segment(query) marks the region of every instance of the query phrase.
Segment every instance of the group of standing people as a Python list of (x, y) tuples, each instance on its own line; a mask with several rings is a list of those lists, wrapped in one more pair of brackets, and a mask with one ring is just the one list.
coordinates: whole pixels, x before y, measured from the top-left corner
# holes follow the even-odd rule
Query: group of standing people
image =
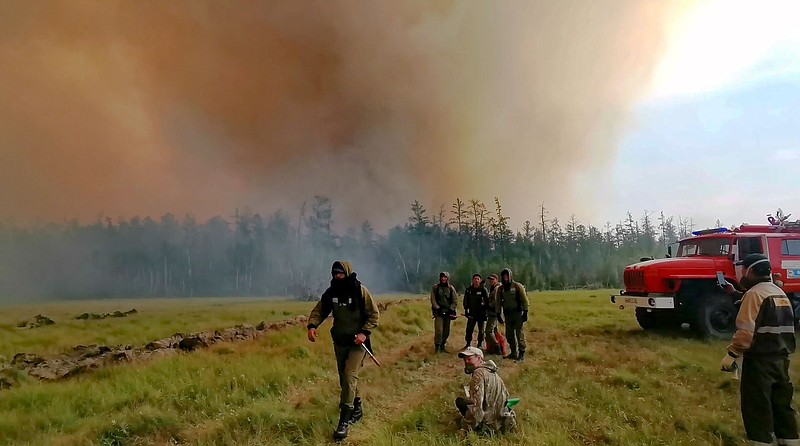
[[(477, 328), (477, 346), (488, 352), (501, 353), (496, 335), (499, 324), (505, 324), (505, 336), (508, 343), (509, 353), (505, 358), (520, 361), (524, 360), (527, 347), (523, 326), (528, 321), (529, 302), (524, 286), (513, 280), (513, 272), (505, 267), (499, 275), (493, 274), (488, 275), (488, 290), (480, 273), (473, 274), (471, 285), (464, 290), (463, 305), (464, 315), (467, 319), (464, 350), (472, 345), (473, 336)], [(446, 347), (450, 332), (450, 323), (458, 317), (458, 294), (455, 288), (450, 282), (450, 274), (442, 271), (439, 276), (439, 282), (433, 286), (430, 297), (435, 331), (435, 352), (447, 352)]]
[[(309, 341), (315, 342), (318, 336), (317, 328), (331, 315), (333, 319), (331, 331), (341, 390), (339, 402), (339, 420), (333, 435), (335, 441), (344, 440), (348, 435), (349, 427), (364, 416), (363, 404), (358, 392), (358, 373), (371, 349), (370, 335), (378, 325), (379, 310), (367, 288), (362, 285), (349, 262), (336, 261), (332, 264), (330, 285), (310, 313), (307, 328)], [(465, 361), (465, 373), (471, 375), (470, 391), (455, 402), (463, 417), (460, 435), (479, 429), (507, 430), (516, 426), (515, 415), (508, 402), (508, 393), (493, 361), (484, 361), (482, 350), (468, 345), (458, 356)], [(469, 309), (465, 309), (470, 325), (467, 344), (471, 344), (472, 332), (477, 325), (479, 333), (479, 346), (482, 342), (487, 319), (503, 321), (504, 313), (507, 321), (520, 321), (507, 324), (507, 332), (521, 331), (522, 325), (527, 318), (528, 302), (523, 286), (511, 280), (511, 270), (501, 272), (501, 285), (496, 285), (497, 279), (495, 274), (491, 293), (483, 285), (479, 274), (474, 277), (470, 292)], [(457, 292), (449, 283), (449, 273), (442, 273), (431, 297), (436, 324), (437, 352), (444, 351), (452, 318), (456, 314)], [(524, 335), (521, 335), (520, 354), (509, 357), (523, 359), (525, 350)], [(480, 305), (472, 305), (476, 298)]]

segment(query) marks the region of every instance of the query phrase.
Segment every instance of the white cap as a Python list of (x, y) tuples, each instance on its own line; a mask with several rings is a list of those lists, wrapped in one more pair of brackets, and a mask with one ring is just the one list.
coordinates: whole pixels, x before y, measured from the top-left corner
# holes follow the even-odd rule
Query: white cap
[(471, 347), (468, 347), (458, 354), (459, 358), (464, 358), (470, 356), (478, 356), (482, 358), (484, 357), (482, 350), (476, 347), (475, 347), (469, 346)]

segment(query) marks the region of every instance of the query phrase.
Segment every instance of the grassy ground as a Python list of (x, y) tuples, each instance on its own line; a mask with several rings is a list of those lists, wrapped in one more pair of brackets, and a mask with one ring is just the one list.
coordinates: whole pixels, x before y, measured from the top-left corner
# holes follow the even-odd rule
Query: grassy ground
[[(0, 444), (112, 445), (183, 444), (206, 445), (276, 445), (328, 443), (337, 416), (338, 382), (327, 329), (317, 343), (308, 343), (300, 326), (251, 342), (215, 346), (208, 350), (147, 363), (108, 368), (61, 384), (31, 382), (0, 394)], [(718, 371), (718, 360), (724, 355), (725, 341), (700, 341), (684, 333), (646, 333), (638, 329), (633, 314), (610, 305), (605, 292), (578, 292), (533, 293), (533, 317), (527, 326), (529, 358), (521, 364), (495, 359), (512, 394), (523, 399), (517, 408), (519, 431), (498, 439), (470, 437), (468, 444), (568, 445), (743, 445), (737, 385), (729, 376)], [(456, 411), (451, 403), (466, 381), (462, 362), (452, 355), (433, 355), (432, 328), (429, 306), (422, 300), (385, 310), (373, 342), (384, 367), (365, 364), (361, 377), (361, 392), (365, 399), (365, 419), (353, 428), (347, 445), (461, 445), (455, 436)], [(220, 307), (195, 305), (197, 330), (221, 323)], [(451, 351), (463, 345), (464, 318), (455, 322), (450, 341)], [(286, 311), (307, 313), (312, 304), (301, 304)], [(242, 317), (247, 321), (266, 318), (245, 312)], [(144, 312), (136, 316), (143, 319), (162, 317)]]
[[(202, 330), (224, 328), (243, 323), (256, 324), (262, 320), (272, 322), (307, 313), (308, 303), (270, 299), (195, 298), (191, 299), (139, 299), (123, 300), (79, 301), (39, 304), (32, 306), (0, 306), (0, 359), (10, 359), (17, 352), (48, 353), (59, 353), (81, 344), (128, 345), (138, 346), (159, 338), (167, 337), (177, 332), (185, 333)], [(127, 311), (134, 308), (139, 312), (124, 318), (109, 318), (97, 320), (74, 320), (76, 316), (86, 312), (101, 313), (119, 311)], [(54, 320), (57, 324), (30, 329), (16, 327), (19, 322), (32, 318), (37, 314), (42, 314)]]

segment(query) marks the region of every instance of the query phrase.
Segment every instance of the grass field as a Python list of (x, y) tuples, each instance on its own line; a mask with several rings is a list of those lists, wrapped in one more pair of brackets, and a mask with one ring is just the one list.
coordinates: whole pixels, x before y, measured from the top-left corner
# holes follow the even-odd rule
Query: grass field
[[(338, 383), (330, 339), (325, 328), (318, 343), (308, 343), (304, 327), (295, 327), (252, 341), (225, 345), (155, 361), (107, 368), (72, 380), (56, 383), (29, 382), (0, 394), (0, 444), (65, 445), (147, 445), (152, 444), (247, 445), (327, 444), (337, 419)], [(527, 324), (529, 357), (521, 364), (495, 359), (512, 394), (523, 399), (517, 409), (519, 430), (502, 438), (470, 437), (468, 444), (571, 445), (744, 445), (736, 382), (717, 370), (726, 342), (696, 340), (687, 333), (645, 333), (639, 329), (631, 312), (617, 310), (602, 291), (533, 293), (532, 320)], [(468, 379), (456, 355), (434, 355), (429, 304), (421, 300), (387, 308), (373, 341), (383, 368), (367, 363), (362, 371), (360, 390), (365, 399), (365, 419), (353, 428), (346, 445), (461, 445), (456, 436), (456, 412), (452, 402)], [(97, 342), (138, 344), (179, 331), (194, 331), (299, 314), (307, 314), (312, 303), (235, 300), (194, 300), (189, 312), (175, 302), (87, 302), (72, 308), (73, 303), (3, 312), (3, 325), (41, 312), (57, 320), (56, 326), (29, 330), (5, 328), (2, 350), (6, 355), (23, 345), (28, 352), (55, 351), (69, 344)], [(60, 325), (59, 314), (72, 315), (87, 311), (126, 310), (133, 305), (141, 312), (131, 318), (73, 322), (94, 324), (90, 330), (69, 322)], [(463, 344), (464, 319), (460, 318), (454, 325), (449, 345), (454, 352)], [(44, 329), (58, 340), (45, 342)]]

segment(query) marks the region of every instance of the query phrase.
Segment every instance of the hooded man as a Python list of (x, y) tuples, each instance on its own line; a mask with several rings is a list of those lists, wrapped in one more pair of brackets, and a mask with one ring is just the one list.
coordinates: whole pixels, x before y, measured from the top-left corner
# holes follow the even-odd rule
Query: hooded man
[(500, 274), (501, 284), (496, 290), (495, 300), (497, 315), (505, 320), (506, 328), (505, 332), (509, 347), (509, 355), (505, 358), (520, 361), (524, 360), (526, 349), (526, 343), (523, 325), (528, 319), (529, 302), (523, 285), (513, 280), (512, 271), (508, 268), (504, 268)]
[(441, 272), (439, 276), (439, 282), (433, 286), (430, 297), (432, 309), (432, 315), (435, 320), (435, 351), (445, 353), (446, 342), (449, 336), (451, 319), (455, 319), (457, 312), (457, 293), (455, 289), (449, 282), (450, 276), (448, 272)]
[(503, 432), (514, 428), (516, 424), (515, 414), (508, 406), (509, 393), (503, 381), (497, 373), (498, 367), (493, 361), (484, 361), (483, 353), (479, 348), (468, 347), (458, 354), (464, 361), (464, 371), (471, 376), (467, 397), (458, 397), (455, 403), (462, 416), (459, 436), (464, 437), (471, 431), (476, 430), (489, 429), (495, 432)]
[[(795, 351), (794, 315), (790, 300), (780, 288), (771, 282), (771, 265), (766, 256), (759, 254), (750, 254), (736, 265), (744, 265), (745, 271), (740, 283), (745, 290), (736, 321), (736, 331), (720, 366), (723, 371), (735, 371), (737, 359), (742, 356), (740, 389), (741, 409), (744, 426), (748, 438), (753, 445), (771, 445), (776, 438), (779, 445), (800, 446), (800, 438), (795, 413), (792, 407), (793, 387), (789, 375), (789, 355)], [(734, 290), (729, 286), (725, 290), (734, 295)]]
[(363, 415), (363, 406), (357, 390), (358, 373), (363, 364), (366, 354), (362, 344), (371, 349), (370, 338), (371, 333), (378, 325), (379, 311), (367, 288), (360, 283), (349, 262), (335, 261), (331, 270), (332, 278), (330, 287), (324, 292), (320, 300), (313, 309), (308, 320), (308, 339), (315, 343), (317, 336), (317, 328), (331, 313), (333, 317), (331, 332), (337, 364), (341, 390), (339, 406), (340, 414), (338, 425), (333, 438), (338, 441), (347, 437), (349, 425), (360, 420)]
[(473, 275), (472, 284), (465, 289), (463, 300), (463, 304), (467, 321), (465, 337), (466, 344), (464, 348), (471, 346), (472, 338), (476, 326), (478, 330), (477, 339), (477, 345), (480, 349), (485, 339), (485, 329), (487, 317), (487, 308), (489, 300), (488, 292), (483, 285), (481, 275), (477, 273)]

